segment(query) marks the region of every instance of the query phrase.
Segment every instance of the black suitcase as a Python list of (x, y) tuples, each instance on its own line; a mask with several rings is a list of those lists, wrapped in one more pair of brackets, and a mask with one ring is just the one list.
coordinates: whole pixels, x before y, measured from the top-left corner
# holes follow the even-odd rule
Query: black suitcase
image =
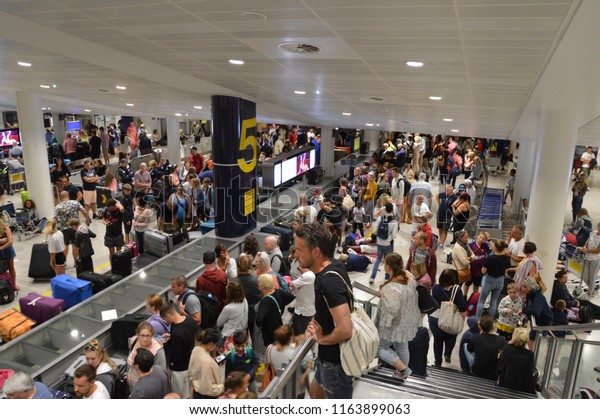
[(94, 295), (101, 291), (109, 287), (123, 278), (124, 276), (112, 273), (102, 274), (87, 271), (82, 273), (77, 276), (80, 279), (86, 280), (92, 282), (92, 289)]
[(43, 243), (39, 244), (33, 244), (29, 267), (28, 276), (34, 279), (46, 279), (48, 280), (56, 276), (55, 272), (50, 266), (50, 256), (47, 243)]
[(8, 280), (4, 279), (0, 279), (0, 305), (8, 304), (14, 301), (15, 296), (15, 292), (12, 286)]
[(133, 336), (135, 336), (137, 327), (141, 322), (147, 320), (149, 316), (145, 314), (128, 314), (116, 320), (112, 323), (110, 331), (112, 340), (113, 348), (117, 350), (122, 350), (129, 351), (129, 344), (128, 339)]
[(265, 226), (259, 231), (270, 234), (272, 234), (279, 237), (279, 246), (282, 251), (287, 251), (293, 243), (294, 239), (293, 230), (283, 227), (278, 227), (272, 224)]
[(427, 360), (430, 338), (428, 329), (424, 327), (419, 327), (415, 336), (408, 344), (409, 346), (409, 354), (410, 356), (409, 365), (414, 375), (425, 377), (427, 377)]
[(360, 146), (360, 154), (366, 155), (369, 152), (370, 144), (369, 142), (362, 142)]
[(124, 277), (129, 276), (132, 272), (132, 261), (130, 251), (127, 247), (121, 250), (114, 253), (112, 257), (112, 273), (120, 275)]
[(307, 175), (307, 180), (308, 184), (314, 185), (320, 183), (323, 179), (324, 175), (324, 171), (322, 167), (320, 166), (316, 166), (314, 170), (309, 171)]

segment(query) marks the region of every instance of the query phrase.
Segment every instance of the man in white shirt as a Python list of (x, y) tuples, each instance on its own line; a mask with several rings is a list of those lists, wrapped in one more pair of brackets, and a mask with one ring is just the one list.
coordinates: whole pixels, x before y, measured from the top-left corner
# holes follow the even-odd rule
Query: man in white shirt
[[(315, 274), (308, 269), (303, 268), (298, 265), (298, 269), (301, 274), (299, 277), (292, 282), (293, 288), (293, 292), (296, 297), (294, 311), (292, 318), (292, 327), (295, 336), (305, 333), (307, 327), (316, 312), (315, 305), (315, 294), (314, 290)], [(294, 253), (293, 257), (296, 257)]]
[(408, 202), (412, 205), (416, 200), (416, 195), (422, 195), (426, 198), (427, 206), (430, 208), (432, 204), (433, 194), (431, 186), (426, 180), (427, 178), (426, 174), (422, 173), (418, 177), (418, 181), (413, 183), (410, 190), (408, 198)]
[(318, 213), (317, 209), (313, 206), (309, 205), (307, 196), (303, 194), (300, 197), (300, 205), (295, 212), (295, 218), (302, 220), (303, 223), (312, 223), (316, 217)]
[(468, 179), (467, 178), (464, 182), (464, 183), (466, 187), (466, 191), (468, 194), (470, 198), (470, 204), (473, 205), (475, 204), (475, 201), (477, 193), (475, 186), (473, 184), (472, 180)]
[(507, 251), (507, 255), (510, 256), (511, 262), (511, 267), (516, 267), (525, 256), (523, 249), (525, 242), (524, 234), (524, 230), (523, 226), (515, 225), (511, 230), (507, 237), (507, 240), (509, 243)]
[(425, 202), (425, 195), (417, 195), (414, 203), (412, 207), (413, 221), (411, 231), (416, 232), (418, 228), (417, 217), (423, 217), (427, 219), (430, 219), (432, 215), (428, 205)]
[(591, 162), (596, 159), (592, 146), (588, 146), (586, 150), (582, 155), (580, 159), (582, 162), (582, 170), (589, 178), (591, 167)]
[(394, 203), (401, 213), (403, 204), (404, 190), (404, 180), (398, 168), (394, 167), (392, 170), (392, 178), (391, 197)]
[(83, 364), (74, 371), (74, 389), (76, 396), (81, 397), (84, 399), (110, 399), (110, 396), (105, 386), (100, 382), (95, 380), (96, 378), (96, 370), (91, 364)]
[(281, 136), (278, 136), (277, 139), (274, 144), (274, 148), (273, 155), (276, 156), (280, 155), (282, 152), (284, 145), (284, 143)]

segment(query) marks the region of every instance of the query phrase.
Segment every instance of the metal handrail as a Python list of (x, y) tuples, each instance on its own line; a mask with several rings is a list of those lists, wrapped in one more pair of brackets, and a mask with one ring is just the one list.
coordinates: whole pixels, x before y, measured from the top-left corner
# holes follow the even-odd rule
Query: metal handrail
[(351, 283), (352, 287), (359, 290), (367, 293), (374, 296), (374, 297), (378, 297), (379, 295), (378, 291), (371, 288), (363, 284), (356, 281), (352, 281)]
[(281, 375), (274, 378), (268, 386), (263, 391), (260, 398), (272, 399), (277, 398), (291, 379), (293, 379), (297, 370), (315, 342), (313, 337), (309, 336), (306, 341), (302, 344), (283, 371)]
[(600, 323), (585, 323), (581, 324), (574, 324), (564, 325), (546, 326), (532, 325), (532, 330), (549, 331), (585, 331), (600, 330)]

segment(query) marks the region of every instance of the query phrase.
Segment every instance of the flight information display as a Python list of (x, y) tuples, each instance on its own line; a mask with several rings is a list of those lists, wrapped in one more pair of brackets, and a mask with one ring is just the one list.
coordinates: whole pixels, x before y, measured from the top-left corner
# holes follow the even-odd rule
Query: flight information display
[(276, 188), (287, 182), (295, 179), (301, 176), (310, 170), (315, 168), (316, 162), (316, 152), (314, 147), (305, 147), (276, 157), (272, 159), (266, 160), (262, 163), (263, 183), (265, 187), (272, 188)]

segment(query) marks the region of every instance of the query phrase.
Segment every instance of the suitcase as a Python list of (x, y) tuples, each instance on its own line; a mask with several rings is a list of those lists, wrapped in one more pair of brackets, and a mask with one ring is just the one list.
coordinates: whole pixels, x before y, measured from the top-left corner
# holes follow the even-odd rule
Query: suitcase
[(287, 251), (293, 243), (294, 239), (294, 235), (292, 230), (287, 228), (274, 226), (275, 225), (271, 224), (263, 227), (260, 231), (266, 233), (274, 235), (279, 237), (279, 246), (282, 251)]
[(321, 166), (316, 166), (314, 170), (310, 170), (307, 174), (307, 180), (308, 184), (314, 185), (320, 183), (323, 179), (324, 175), (324, 171)]
[(71, 277), (65, 274), (62, 274), (51, 279), (51, 285), (53, 297), (64, 300), (67, 308), (70, 308), (92, 296), (93, 295), (91, 282)]
[(3, 342), (8, 342), (29, 331), (36, 323), (36, 322), (15, 309), (12, 309), (0, 314), (0, 334)]
[(13, 287), (11, 283), (6, 279), (0, 279), (0, 305), (9, 304), (14, 301), (15, 296), (15, 292)]
[(42, 243), (40, 244), (34, 244), (32, 247), (31, 259), (30, 260), (28, 276), (34, 279), (52, 279), (56, 274), (50, 266), (50, 256), (47, 243)]
[(150, 230), (144, 231), (144, 248), (146, 252), (158, 257), (162, 257), (169, 253), (173, 248), (173, 239), (172, 235), (163, 233), (158, 231)]
[(122, 249), (114, 253), (111, 258), (112, 272), (114, 274), (122, 275), (123, 277), (131, 275), (132, 271), (132, 260), (129, 248), (125, 247)]
[(36, 293), (31, 293), (26, 296), (19, 299), (20, 308), (22, 313), (34, 320), (39, 324), (43, 323), (57, 316), (66, 309), (64, 300), (42, 296)]
[(141, 322), (147, 320), (149, 316), (145, 314), (128, 314), (114, 321), (111, 326), (110, 333), (111, 335), (113, 348), (117, 350), (122, 350), (129, 351), (129, 338), (135, 335), (137, 327)]
[(87, 271), (78, 275), (78, 278), (84, 280), (91, 282), (93, 294), (96, 294), (101, 291), (109, 287), (124, 278), (122, 275), (111, 273), (101, 274)]
[(409, 366), (413, 372), (413, 374), (418, 376), (427, 377), (427, 360), (430, 338), (428, 329), (424, 327), (419, 327), (415, 336), (408, 344), (410, 357), (409, 362)]
[(360, 145), (360, 154), (366, 155), (369, 152), (370, 144), (369, 142), (362, 142)]
[(137, 243), (127, 243), (126, 246), (129, 249), (131, 258), (137, 257), (139, 255), (139, 251)]

